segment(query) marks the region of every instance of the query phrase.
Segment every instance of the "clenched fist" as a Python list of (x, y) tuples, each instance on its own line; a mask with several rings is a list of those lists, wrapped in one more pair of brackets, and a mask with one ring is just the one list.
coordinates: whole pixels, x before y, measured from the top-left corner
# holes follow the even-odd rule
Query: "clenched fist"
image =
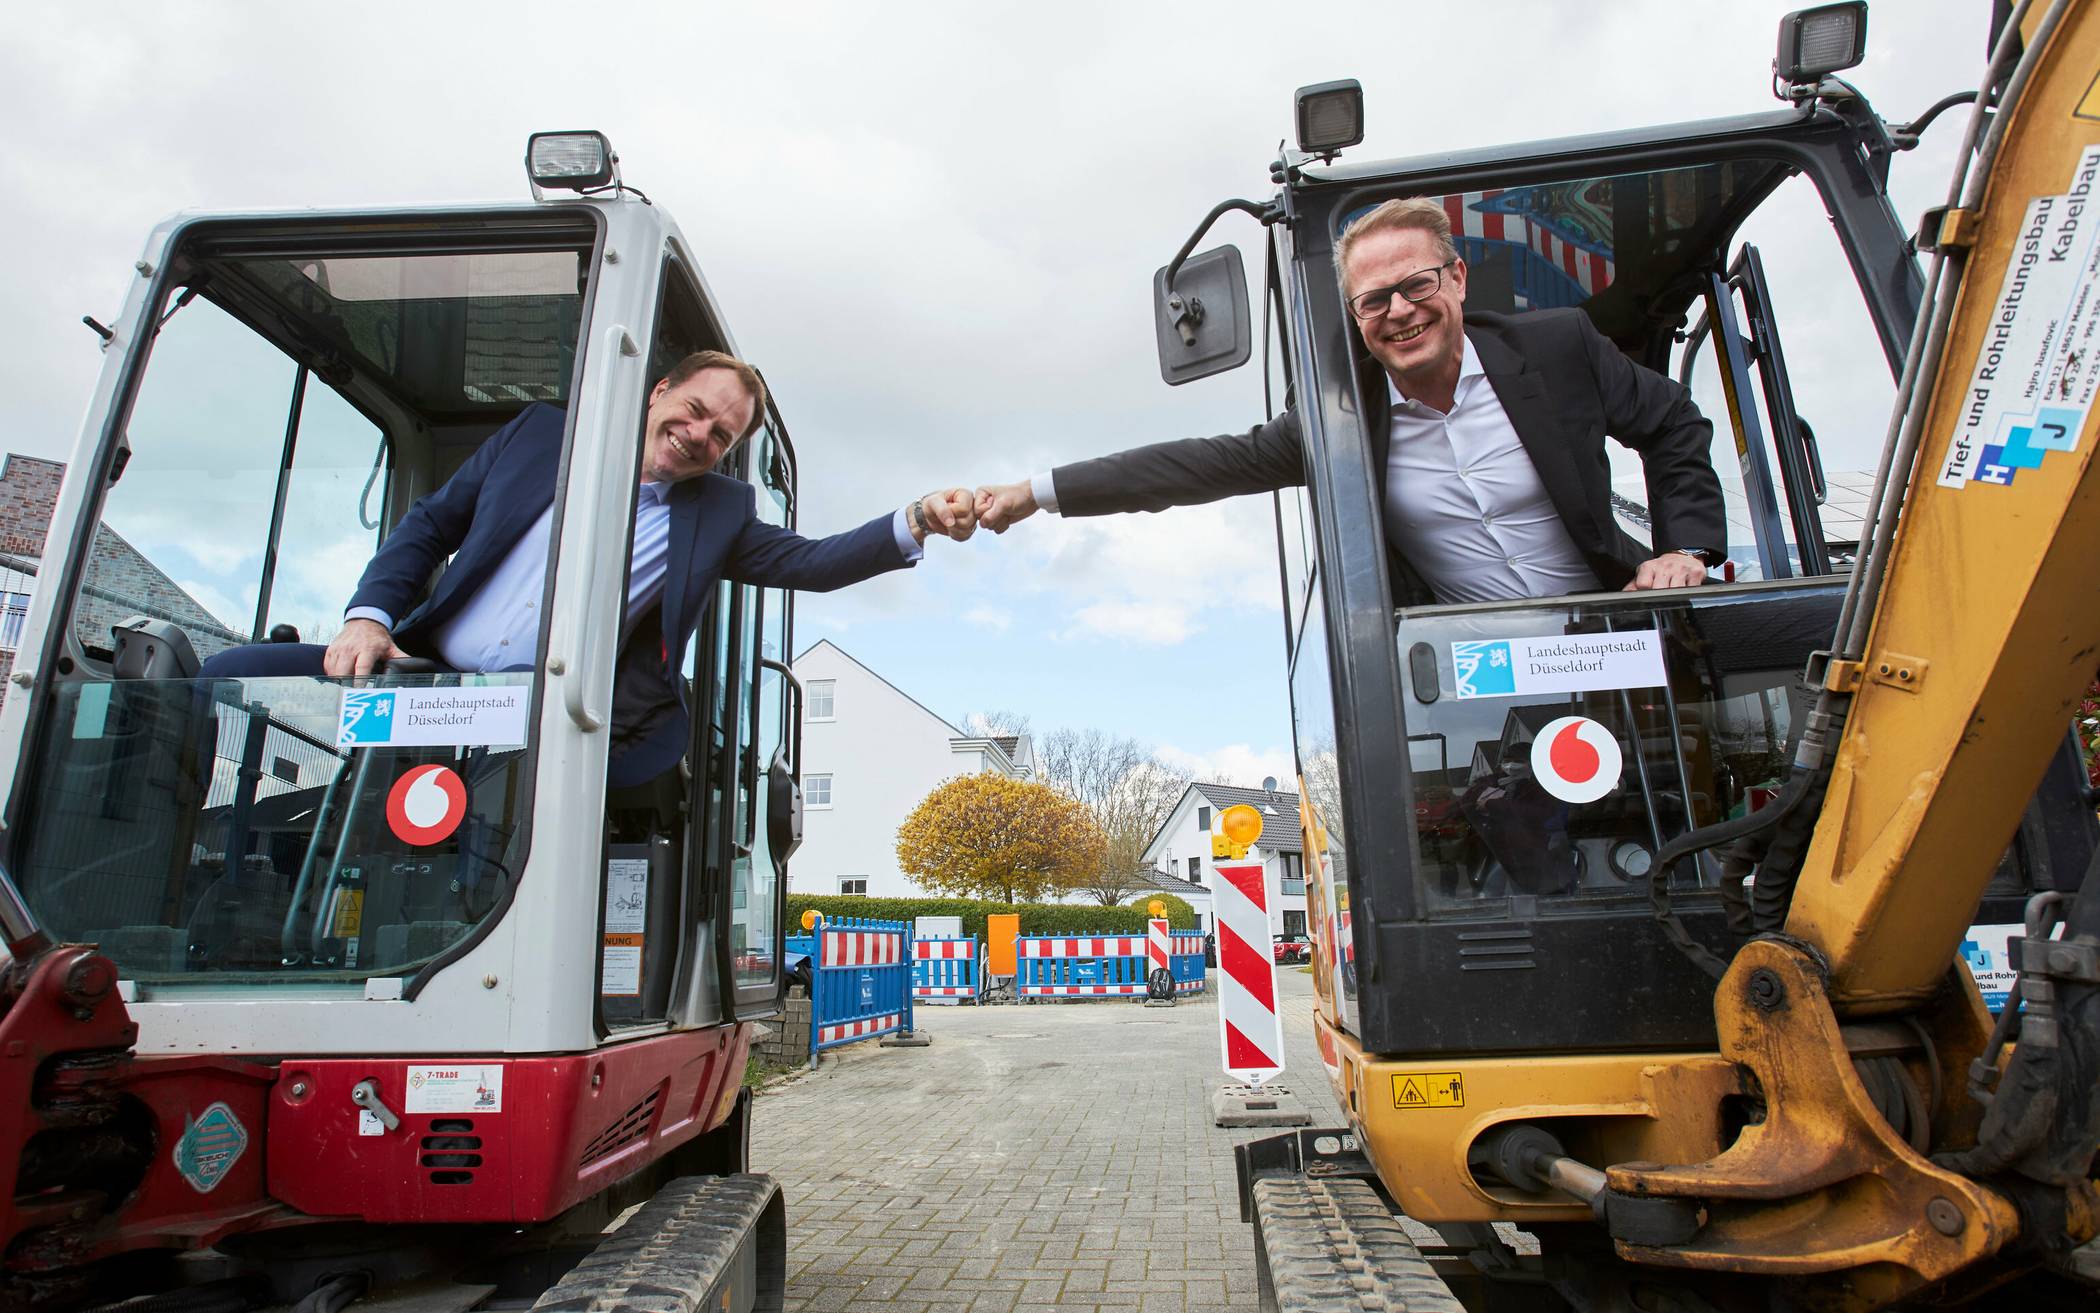
[(1023, 481), (1018, 483), (980, 487), (976, 492), (975, 507), (976, 519), (996, 533), (1003, 533), (1008, 527), (1032, 514), (1039, 508), (1030, 482)]
[(914, 539), (922, 544), (930, 533), (938, 533), (957, 541), (966, 541), (974, 533), (978, 519), (974, 497), (968, 489), (952, 488), (927, 494), (909, 509), (908, 520)]

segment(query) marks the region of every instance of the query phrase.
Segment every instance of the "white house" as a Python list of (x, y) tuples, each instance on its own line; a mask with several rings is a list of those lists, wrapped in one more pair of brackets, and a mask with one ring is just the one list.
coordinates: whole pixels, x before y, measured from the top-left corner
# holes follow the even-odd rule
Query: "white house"
[[(1205, 886), (1191, 883), (1179, 877), (1165, 873), (1163, 868), (1153, 868), (1147, 877), (1148, 885), (1180, 898), (1189, 904), (1196, 917), (1196, 929), (1210, 933), (1214, 927), (1211, 890)], [(1148, 895), (1142, 890), (1137, 890), (1124, 900), (1128, 903), (1142, 905)]]
[[(1199, 782), (1190, 785), (1147, 847), (1142, 859), (1146, 865), (1209, 890), (1213, 885), (1211, 838), (1217, 815), (1229, 806), (1244, 804), (1254, 806), (1262, 815), (1263, 829), (1256, 848), (1263, 856), (1270, 904), (1272, 933), (1307, 934), (1306, 898), (1298, 797), (1297, 793)], [(1203, 930), (1213, 929), (1207, 905), (1199, 910)]]
[(803, 782), (805, 805), (804, 842), (790, 861), (790, 890), (806, 894), (860, 894), (879, 897), (921, 897), (927, 892), (897, 867), (896, 832), (908, 814), (935, 786), (958, 775), (990, 772), (1023, 779), (1033, 775), (1033, 746), (1028, 736), (971, 736), (908, 695), (826, 639), (801, 652), (792, 665), (807, 690), (802, 713)]

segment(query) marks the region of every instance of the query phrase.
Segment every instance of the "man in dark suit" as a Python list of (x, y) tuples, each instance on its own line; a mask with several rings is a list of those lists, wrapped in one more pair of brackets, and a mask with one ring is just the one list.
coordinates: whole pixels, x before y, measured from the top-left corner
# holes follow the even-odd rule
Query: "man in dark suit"
[[(1726, 547), (1722, 494), (1708, 456), (1712, 430), (1683, 387), (1625, 358), (1578, 310), (1464, 315), (1466, 275), (1441, 204), (1413, 198), (1387, 202), (1357, 220), (1338, 242), (1337, 260), (1363, 343), (1382, 374), (1365, 385), (1365, 421), (1373, 463), (1385, 480), (1382, 508), (1397, 602), (1403, 605), (1543, 596), (1594, 590), (1664, 588), (1700, 584)], [(1056, 468), (1029, 481), (978, 489), (978, 521), (998, 532), (1041, 508), (1072, 516), (1161, 509), (1304, 484), (1303, 451), (1296, 415), (1288, 411), (1249, 433), (1160, 443)], [(1644, 547), (1619, 528), (1611, 510), (1606, 435), (1639, 452), (1646, 474), (1655, 541)]]
[[(932, 494), (846, 533), (813, 540), (757, 519), (755, 486), (714, 472), (714, 466), (756, 427), (764, 412), (764, 386), (750, 366), (721, 352), (690, 355), (658, 382), (649, 399), (612, 729), (615, 782), (639, 782), (677, 762), (686, 737), (681, 670), (686, 650), (721, 580), (824, 592), (915, 563), (930, 533), (965, 540), (975, 528), (974, 504), (966, 489)], [(276, 642), (233, 649), (208, 660), (200, 673), (207, 678), (291, 675), (363, 676), (391, 658), (423, 657), (459, 671), (530, 670), (536, 666), (539, 619), (565, 419), (557, 408), (534, 404), (484, 442), (445, 484), (413, 505), (370, 561), (351, 600), (342, 629), (328, 646)], [(425, 598), (430, 576), (449, 557), (451, 562)]]

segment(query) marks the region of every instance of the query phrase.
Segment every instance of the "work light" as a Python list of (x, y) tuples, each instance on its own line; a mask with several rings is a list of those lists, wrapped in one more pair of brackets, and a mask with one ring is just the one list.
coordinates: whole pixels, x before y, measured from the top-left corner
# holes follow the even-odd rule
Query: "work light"
[(1781, 19), (1774, 68), (1778, 77), (1789, 84), (1813, 84), (1827, 74), (1858, 65), (1863, 60), (1867, 13), (1865, 0), (1852, 0), (1788, 13)]
[(605, 135), (596, 131), (537, 132), (529, 137), (527, 155), (528, 177), (535, 188), (556, 188), (582, 191), (606, 185), (615, 180), (618, 159)]
[(1360, 143), (1364, 137), (1362, 88), (1353, 78), (1300, 87), (1294, 94), (1298, 147), (1305, 154), (1331, 157), (1342, 149)]

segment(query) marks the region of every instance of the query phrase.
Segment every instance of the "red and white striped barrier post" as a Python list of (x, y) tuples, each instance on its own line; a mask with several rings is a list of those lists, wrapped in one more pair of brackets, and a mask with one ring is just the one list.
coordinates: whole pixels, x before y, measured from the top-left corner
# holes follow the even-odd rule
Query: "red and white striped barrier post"
[(1263, 828), (1259, 811), (1239, 804), (1222, 811), (1212, 842), (1216, 882), (1213, 907), (1217, 933), (1221, 1045), (1227, 1074), (1256, 1089), (1281, 1073), (1285, 1066), (1267, 884), (1260, 852), (1252, 848)]
[(1163, 969), (1171, 970), (1171, 946), (1169, 922), (1161, 917), (1148, 920), (1147, 957), (1147, 969), (1148, 979), (1152, 971)]
[(1228, 1075), (1256, 1088), (1280, 1074), (1285, 1066), (1269, 906), (1263, 865), (1257, 861), (1243, 865), (1216, 865), (1213, 907), (1217, 926), (1219, 969), (1219, 1015), (1224, 1068)]

